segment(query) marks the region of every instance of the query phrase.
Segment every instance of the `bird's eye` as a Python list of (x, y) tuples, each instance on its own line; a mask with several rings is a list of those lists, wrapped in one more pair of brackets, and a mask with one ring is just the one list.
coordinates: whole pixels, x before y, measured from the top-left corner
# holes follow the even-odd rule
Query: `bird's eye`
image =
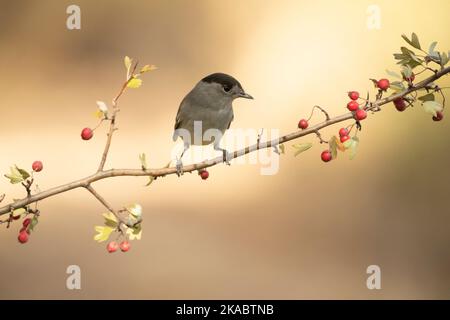
[(231, 90), (231, 86), (225, 85), (223, 85), (223, 89), (225, 92), (229, 92)]

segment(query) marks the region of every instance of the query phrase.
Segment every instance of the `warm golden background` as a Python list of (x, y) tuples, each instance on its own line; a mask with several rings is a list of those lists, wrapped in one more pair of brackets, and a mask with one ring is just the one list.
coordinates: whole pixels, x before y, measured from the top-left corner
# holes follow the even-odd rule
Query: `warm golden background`
[[(450, 298), (450, 212), (448, 208), (450, 139), (448, 120), (435, 124), (419, 107), (401, 114), (389, 107), (364, 122), (358, 158), (350, 162), (345, 156), (325, 166), (320, 160), (321, 147), (313, 137), (302, 139), (316, 143), (313, 149), (295, 159), (289, 143), (289, 154), (281, 159), (280, 170), (276, 176), (261, 176), (257, 165), (216, 166), (210, 170), (210, 179), (202, 182), (196, 175), (170, 176), (144, 189), (145, 178), (116, 178), (97, 183), (95, 187), (117, 207), (136, 202), (143, 204), (145, 217), (143, 239), (126, 254), (107, 254), (104, 245), (93, 242), (94, 225), (101, 224), (104, 208), (84, 190), (76, 190), (41, 202), (42, 221), (26, 246), (16, 242), (19, 225), (0, 230), (0, 298), (257, 298), (370, 298)], [(84, 142), (78, 137), (83, 126), (94, 126), (95, 100), (110, 101), (124, 78), (123, 57), (128, 54), (144, 63), (156, 64), (160, 69), (146, 76), (142, 88), (128, 92), (121, 101), (120, 128), (113, 143), (107, 167), (138, 167), (138, 153), (147, 152), (151, 166), (163, 166), (169, 158), (174, 117), (180, 100), (201, 77), (217, 70), (235, 75), (256, 99), (252, 101), (236, 101), (234, 128), (278, 128), (283, 132), (295, 131), (298, 119), (308, 115), (313, 104), (326, 105), (333, 116), (345, 111), (346, 90), (373, 90), (368, 79), (386, 76), (384, 69), (396, 69), (392, 55), (403, 43), (399, 35), (415, 31), (426, 46), (435, 39), (441, 49), (450, 49), (450, 1), (432, 1), (170, 1), (0, 1), (0, 146), (0, 168), (3, 175), (13, 163), (28, 168), (33, 160), (42, 159), (46, 168), (39, 176), (39, 186), (44, 189), (89, 175), (96, 169), (105, 139), (105, 128), (100, 129), (92, 141)], [(70, 291), (65, 288), (66, 266), (76, 264), (82, 268), (82, 291)], [(365, 268), (374, 263), (382, 268), (382, 291), (367, 290)], [(75, 3), (81, 7), (82, 30), (66, 30), (66, 6)], [(381, 30), (369, 30), (366, 26), (367, 8), (371, 3), (381, 6)], [(1, 178), (0, 189), (10, 200), (24, 193)], [(441, 85), (450, 85), (448, 77)]]

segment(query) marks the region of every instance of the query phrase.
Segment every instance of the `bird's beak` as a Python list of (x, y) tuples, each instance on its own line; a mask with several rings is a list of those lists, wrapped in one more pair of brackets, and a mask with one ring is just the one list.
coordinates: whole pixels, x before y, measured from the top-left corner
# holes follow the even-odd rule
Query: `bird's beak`
[(239, 93), (239, 97), (247, 99), (254, 99), (252, 96), (244, 92), (240, 92), (242, 93)]

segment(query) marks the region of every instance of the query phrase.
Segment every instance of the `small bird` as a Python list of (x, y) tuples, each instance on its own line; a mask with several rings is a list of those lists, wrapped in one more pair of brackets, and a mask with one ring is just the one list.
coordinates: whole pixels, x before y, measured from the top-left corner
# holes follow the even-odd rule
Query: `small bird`
[(232, 103), (237, 98), (253, 99), (253, 97), (245, 92), (240, 83), (232, 76), (222, 73), (215, 73), (205, 77), (197, 83), (195, 87), (185, 96), (180, 105), (177, 114), (174, 128), (173, 141), (176, 141), (179, 136), (183, 139), (184, 149), (181, 155), (177, 160), (176, 166), (178, 175), (182, 175), (182, 164), (181, 159), (186, 151), (192, 145), (208, 145), (214, 142), (214, 149), (223, 152), (223, 158), (225, 163), (229, 164), (230, 155), (227, 150), (220, 148), (220, 140), (227, 129), (229, 129), (234, 117)]

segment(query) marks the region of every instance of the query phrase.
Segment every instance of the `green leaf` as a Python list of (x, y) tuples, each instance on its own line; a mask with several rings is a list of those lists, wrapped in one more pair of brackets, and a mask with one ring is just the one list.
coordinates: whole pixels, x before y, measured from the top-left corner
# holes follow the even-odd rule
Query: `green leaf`
[(29, 225), (29, 230), (32, 231), (33, 231), (37, 224), (38, 224), (38, 220), (37, 216), (34, 216), (31, 220), (30, 224)]
[(126, 56), (124, 58), (124, 63), (126, 70), (127, 68), (127, 72), (128, 74), (131, 67), (132, 59), (130, 57)]
[(393, 54), (395, 59), (398, 60), (404, 60), (409, 58), (409, 55), (407, 55), (400, 53), (395, 53)]
[(439, 52), (435, 51), (433, 52), (428, 54), (429, 57), (432, 58), (433, 61), (440, 61), (440, 57)]
[(437, 42), (435, 41), (433, 42), (432, 42), (429, 48), (428, 52), (431, 56), (434, 52), (435, 54), (435, 48), (437, 44)]
[(423, 102), (428, 101), (434, 101), (435, 99), (435, 97), (433, 93), (429, 93), (420, 97), (418, 97), (418, 101), (419, 100)]
[(142, 235), (142, 228), (141, 224), (137, 224), (134, 228), (128, 228), (126, 233), (127, 233), (129, 239), (132, 240), (140, 240)]
[(297, 156), (303, 152), (311, 148), (312, 147), (312, 143), (301, 143), (297, 144), (295, 144), (292, 146), (296, 149), (296, 153), (295, 151), (294, 156)]
[(412, 38), (411, 43), (412, 41), (412, 46), (415, 47), (415, 48), (420, 50), (421, 48), (419, 40), (417, 35), (415, 34), (417, 33), (412, 33)]
[(426, 101), (422, 103), (425, 112), (429, 113), (434, 116), (436, 116), (437, 112), (443, 110), (443, 108), (442, 104), (436, 101)]
[(409, 58), (406, 60), (402, 60), (398, 62), (397, 63), (397, 64), (406, 66), (407, 65), (408, 65), (413, 69), (418, 66), (421, 65), (421, 64), (416, 61), (413, 60)]
[(280, 144), (279, 147), (279, 148), (281, 152), (281, 154), (285, 154), (285, 148), (284, 144)]
[(104, 213), (103, 216), (105, 219), (105, 225), (110, 227), (113, 228), (117, 228), (118, 224), (118, 221), (114, 214), (111, 212), (106, 212), (108, 213)]
[(352, 143), (353, 143), (352, 140), (353, 139), (350, 139), (348, 140), (343, 143), (343, 146), (346, 148), (344, 149), (349, 149)]
[(10, 167), (11, 174), (5, 174), (5, 177), (9, 179), (11, 184), (16, 184), (21, 182), (25, 180), (24, 179), (21, 173), (17, 167), (18, 166), (12, 166), (14, 167)]
[(416, 56), (414, 52), (409, 49), (405, 47), (401, 47), (401, 50), (403, 54), (403, 59), (410, 60), (412, 60), (411, 59), (420, 64), (423, 61), (418, 57)]
[(350, 160), (354, 159), (355, 155), (356, 156), (358, 145), (359, 147), (359, 138), (356, 136), (354, 136), (350, 141), (352, 141), (352, 143), (349, 148), (350, 152), (350, 157), (349, 155)]
[(411, 39), (410, 41), (409, 38), (404, 34), (401, 35), (401, 36), (406, 42), (412, 46), (413, 46), (412, 41), (411, 43)]
[(399, 81), (395, 81), (390, 83), (390, 89), (395, 90), (393, 91), (397, 92), (405, 90), (405, 87), (403, 83)]
[(142, 169), (145, 170), (147, 169), (147, 167), (146, 154), (144, 153), (140, 154), (139, 153), (139, 157), (141, 164)]
[(420, 50), (421, 48), (419, 40), (416, 34), (414, 33), (412, 33), (411, 40), (405, 35), (403, 33), (402, 37), (407, 43), (415, 48)]
[(99, 242), (103, 242), (107, 240), (115, 229), (108, 226), (95, 226), (95, 231), (98, 233), (94, 236), (94, 240), (98, 241)]
[(142, 80), (134, 77), (128, 82), (127, 87), (130, 88), (139, 88), (142, 84)]
[(338, 154), (337, 149), (338, 151), (338, 140), (336, 136), (333, 136), (329, 141), (329, 145), (332, 156), (332, 159), (336, 159)]
[(387, 70), (386, 69), (386, 73), (392, 77), (399, 78), (397, 79), (402, 79), (401, 75), (393, 71)]
[(145, 65), (140, 71), (140, 73), (143, 73), (155, 70), (158, 68), (154, 65)]
[(30, 175), (26, 170), (22, 169), (21, 169), (16, 166), (17, 169), (20, 173), (23, 179), (24, 180), (25, 180), (30, 177)]
[(413, 72), (411, 67), (408, 65), (401, 67), (401, 72), (404, 77), (406, 78), (410, 78)]
[(410, 55), (415, 53), (411, 50), (405, 47), (401, 47), (401, 52), (402, 50), (403, 55), (408, 56), (412, 56)]

